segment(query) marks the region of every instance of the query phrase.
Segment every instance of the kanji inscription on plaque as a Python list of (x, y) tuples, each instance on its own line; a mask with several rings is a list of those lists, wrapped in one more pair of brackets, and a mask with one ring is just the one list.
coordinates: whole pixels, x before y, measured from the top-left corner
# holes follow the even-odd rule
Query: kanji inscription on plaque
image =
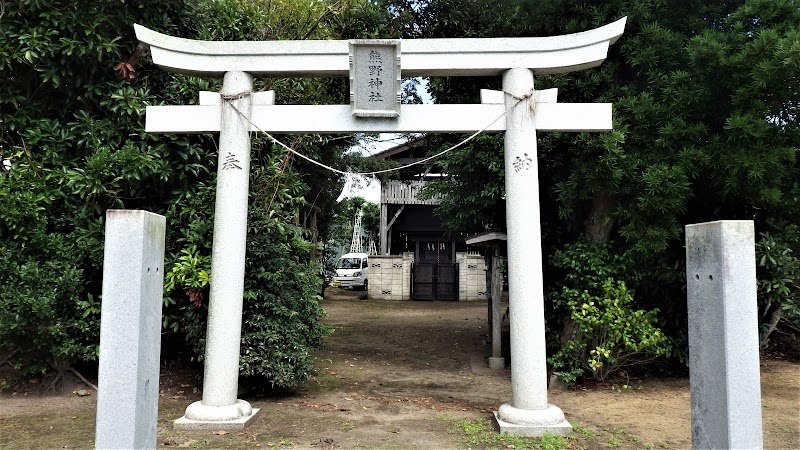
[(350, 52), (350, 97), (353, 115), (359, 117), (399, 117), (400, 105), (400, 84), (401, 80), (400, 59), (400, 40), (350, 40), (349, 44)]

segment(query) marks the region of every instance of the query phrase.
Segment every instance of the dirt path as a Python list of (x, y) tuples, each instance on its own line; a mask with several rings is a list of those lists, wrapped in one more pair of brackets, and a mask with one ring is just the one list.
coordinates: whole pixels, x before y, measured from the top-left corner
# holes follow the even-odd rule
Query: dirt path
[[(163, 373), (159, 428), (159, 445), (165, 447), (216, 448), (325, 448), (438, 449), (466, 447), (463, 433), (448, 433), (452, 418), (488, 419), (490, 412), (511, 398), (509, 371), (492, 371), (485, 367), (482, 342), (486, 333), (486, 308), (484, 303), (451, 303), (379, 302), (360, 300), (357, 291), (328, 290), (324, 304), (330, 318), (326, 321), (337, 329), (319, 355), (320, 378), (292, 395), (280, 398), (246, 398), (263, 413), (246, 433), (179, 433), (172, 430), (171, 421), (181, 416), (187, 405), (201, 396), (193, 391), (201, 386), (192, 378), (175, 379), (173, 373)], [(631, 381), (634, 389), (621, 392), (612, 389), (612, 383), (588, 389), (551, 392), (550, 401), (562, 408), (577, 430), (569, 448), (670, 449), (691, 448), (688, 379), (647, 379)], [(92, 448), (95, 396), (80, 397), (68, 394), (50, 397), (28, 396), (21, 390), (14, 398), (5, 393), (0, 398), (0, 448)], [(800, 365), (777, 360), (762, 361), (762, 383), (765, 447), (772, 449), (800, 449)]]

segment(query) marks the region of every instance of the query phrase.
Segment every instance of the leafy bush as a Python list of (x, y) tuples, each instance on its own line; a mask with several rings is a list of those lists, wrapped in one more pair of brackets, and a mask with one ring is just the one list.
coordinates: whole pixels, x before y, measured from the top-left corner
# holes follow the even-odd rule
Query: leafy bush
[[(271, 162), (282, 159), (280, 152), (269, 156), (266, 164), (254, 171), (253, 179), (262, 189), (254, 193), (249, 210), (244, 312), (240, 373), (244, 376), (259, 376), (277, 388), (291, 388), (314, 373), (312, 351), (322, 346), (322, 338), (331, 331), (320, 322), (325, 313), (319, 304), (322, 281), (320, 266), (309, 259), (313, 245), (307, 238), (309, 231), (292, 223), (305, 201), (303, 195), (308, 188), (301, 182), (299, 173), (291, 171), (274, 171)], [(279, 204), (273, 202), (273, 193), (280, 190), (284, 200)]]
[(589, 373), (599, 380), (604, 380), (613, 372), (622, 368), (647, 362), (658, 356), (665, 356), (671, 347), (667, 338), (656, 326), (658, 309), (646, 311), (633, 307), (634, 296), (621, 279), (622, 275), (634, 273), (629, 268), (632, 264), (628, 254), (614, 251), (611, 245), (577, 242), (566, 246), (553, 255), (551, 262), (554, 267), (562, 270), (561, 290), (548, 294), (557, 312), (566, 315), (558, 351), (547, 360), (564, 381), (571, 383)]
[[(760, 326), (759, 338), (761, 347), (766, 346), (770, 334), (778, 327), (779, 323), (784, 323), (800, 331), (800, 264), (800, 260), (795, 256), (789, 243), (785, 240), (767, 233), (761, 233), (756, 244), (758, 283), (758, 299)], [(786, 227), (783, 234), (787, 236), (797, 244), (800, 233), (796, 225)]]
[(153, 78), (149, 84), (145, 77), (118, 79), (113, 66), (121, 61), (138, 59), (132, 23), (136, 22), (166, 30), (177, 21), (181, 1), (163, 1), (159, 5), (110, 3), (98, 0), (87, 0), (80, 3), (55, 0), (50, 2), (23, 1), (3, 4), (4, 20), (0, 21), (0, 70), (7, 74), (0, 83), (0, 158), (11, 164), (0, 176), (0, 353), (22, 374), (47, 372), (51, 367), (58, 372), (53, 383), (76, 360), (97, 360), (102, 272), (104, 212), (110, 208), (145, 208), (157, 212), (170, 202), (175, 188), (191, 178), (179, 169), (177, 146), (151, 144), (153, 140), (142, 133), (144, 106), (154, 100), (152, 86), (162, 85)]
[(657, 310), (646, 311), (630, 308), (634, 298), (623, 282), (609, 278), (603, 282), (598, 295), (591, 294), (587, 291), (581, 292), (565, 287), (559, 295), (559, 301), (565, 303), (576, 326), (576, 331), (559, 352), (549, 359), (554, 368), (561, 371), (562, 380), (573, 382), (589, 369), (596, 380), (603, 381), (611, 374), (623, 368), (647, 363), (657, 357), (666, 355), (669, 345), (666, 337), (655, 325), (657, 321)]
[(97, 304), (83, 283), (81, 240), (72, 236), (46, 231), (50, 223), (45, 212), (52, 192), (40, 189), (32, 190), (37, 181), (28, 177), (31, 173), (22, 165), (7, 173), (0, 173), (0, 267), (0, 349), (22, 375), (48, 372), (52, 367), (61, 372), (67, 368), (70, 360), (96, 360), (99, 317)]
[(613, 250), (612, 244), (592, 244), (581, 240), (567, 245), (562, 249), (554, 253), (551, 260), (553, 266), (563, 271), (563, 284), (578, 289), (598, 288), (609, 277), (618, 277), (622, 274), (631, 274), (636, 273), (629, 269), (632, 264), (629, 254)]
[(192, 349), (200, 349), (200, 353), (194, 356), (198, 359), (202, 358), (203, 341), (205, 337), (211, 267), (211, 247), (213, 235), (213, 223), (214, 187), (206, 182), (199, 182), (193, 188), (182, 193), (166, 212), (167, 221), (170, 225), (167, 240), (169, 244), (166, 252), (164, 298), (162, 313), (164, 330), (185, 343)]

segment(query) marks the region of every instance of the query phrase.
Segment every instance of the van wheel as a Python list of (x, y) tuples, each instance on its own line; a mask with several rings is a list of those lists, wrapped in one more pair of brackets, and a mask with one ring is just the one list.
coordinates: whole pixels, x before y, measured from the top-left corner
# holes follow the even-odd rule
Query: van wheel
[(363, 285), (362, 290), (367, 291), (368, 287), (368, 280), (365, 280)]

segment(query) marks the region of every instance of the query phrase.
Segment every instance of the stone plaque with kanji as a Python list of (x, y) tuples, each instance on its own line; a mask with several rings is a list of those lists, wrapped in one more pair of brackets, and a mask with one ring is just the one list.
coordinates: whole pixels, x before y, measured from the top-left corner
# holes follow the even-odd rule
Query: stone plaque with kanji
[(401, 80), (400, 59), (400, 40), (351, 40), (349, 45), (350, 51), (350, 97), (353, 116), (361, 117), (398, 117), (400, 109), (400, 84)]

